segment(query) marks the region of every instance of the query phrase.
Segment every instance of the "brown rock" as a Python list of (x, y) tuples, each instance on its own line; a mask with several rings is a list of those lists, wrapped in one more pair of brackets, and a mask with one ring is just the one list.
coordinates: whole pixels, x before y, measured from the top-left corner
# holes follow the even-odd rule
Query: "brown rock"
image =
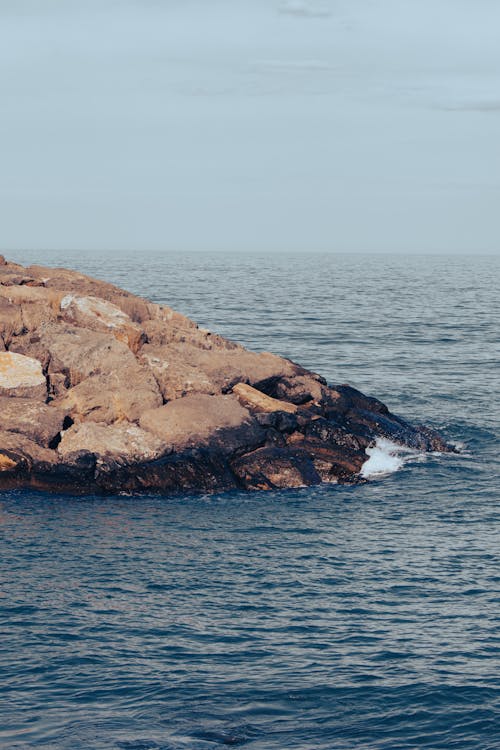
[(0, 395), (0, 430), (22, 434), (40, 445), (48, 448), (57, 441), (63, 426), (66, 415), (64, 411), (53, 406), (38, 402), (32, 399), (18, 398), (10, 398)]
[(44, 350), (48, 359), (48, 373), (63, 373), (67, 375), (69, 387), (77, 385), (91, 375), (116, 373), (124, 375), (142, 371), (141, 367), (127, 345), (118, 341), (111, 335), (66, 325), (50, 326), (40, 332), (39, 341), (34, 343), (30, 340), (24, 342), (25, 350), (35, 345), (38, 351)]
[(145, 334), (138, 324), (134, 323), (127, 314), (111, 302), (92, 296), (81, 296), (74, 294), (67, 294), (61, 299), (60, 306), (62, 317), (68, 322), (74, 325), (96, 331), (110, 332), (117, 340), (126, 344), (135, 354), (145, 340)]
[(13, 337), (20, 335), (24, 331), (24, 326), (22, 318), (21, 308), (0, 295), (0, 335), (4, 344), (8, 344), (12, 341)]
[(201, 369), (183, 361), (168, 348), (151, 347), (147, 345), (141, 350), (140, 360), (153, 374), (160, 390), (164, 401), (170, 401), (192, 393), (216, 394), (220, 392), (216, 383), (209, 378)]
[(37, 303), (51, 306), (54, 312), (58, 312), (61, 300), (64, 296), (64, 292), (57, 290), (33, 286), (21, 283), (4, 286), (0, 286), (0, 296), (17, 305), (29, 303)]
[(284, 448), (268, 446), (260, 448), (233, 461), (232, 466), (233, 470), (246, 489), (274, 489), (306, 486), (320, 483), (321, 480), (309, 456), (301, 451), (294, 451)]
[(199, 392), (211, 394), (227, 393), (237, 382), (247, 382), (254, 384), (267, 379), (291, 376), (301, 369), (289, 361), (268, 353), (257, 353), (249, 352), (240, 347), (226, 348), (222, 345), (214, 349), (201, 348), (190, 342), (175, 342), (168, 345), (160, 346), (145, 345), (141, 350), (141, 357), (151, 368), (154, 373), (165, 400), (171, 400), (193, 392)]
[(47, 394), (47, 386), (40, 362), (33, 358), (10, 352), (0, 352), (0, 397), (3, 396), (35, 399), (45, 401)]
[(242, 407), (234, 396), (213, 396), (202, 394), (196, 394), (172, 401), (159, 409), (151, 410), (144, 413), (139, 422), (140, 426), (159, 437), (167, 446), (178, 451), (208, 443), (215, 438), (224, 430), (229, 430), (253, 424), (248, 410)]
[(149, 320), (157, 306), (109, 283), (92, 278), (80, 273), (60, 268), (53, 268), (34, 265), (25, 269), (36, 279), (42, 280), (44, 285), (47, 289), (64, 290), (62, 296), (71, 293), (84, 296), (93, 296), (112, 303), (118, 307), (129, 316), (131, 320), (137, 323), (141, 323), (145, 320)]
[(278, 411), (282, 411), (290, 413), (297, 413), (297, 406), (293, 404), (270, 397), (266, 395), (249, 385), (244, 383), (238, 383), (233, 387), (233, 391), (242, 405), (252, 410), (259, 412), (270, 413)]
[(242, 353), (246, 351), (243, 347), (225, 338), (206, 329), (201, 328), (188, 318), (167, 307), (154, 305), (151, 311), (151, 319), (144, 321), (142, 326), (151, 347), (166, 347), (173, 345), (186, 344), (198, 350), (213, 351), (223, 351), (238, 350)]
[(75, 421), (88, 420), (94, 422), (102, 422), (108, 424), (117, 421), (125, 420), (130, 422), (137, 421), (146, 411), (160, 407), (163, 402), (156, 383), (151, 373), (147, 370), (136, 364), (133, 368), (118, 371), (106, 374), (98, 374), (90, 376), (74, 387), (65, 391), (55, 399), (54, 403), (68, 412)]
[(11, 306), (10, 320), (14, 318), (16, 325), (10, 332), (8, 339), (9, 343), (14, 336), (18, 336), (22, 333), (31, 332), (51, 322), (56, 322), (59, 307), (60, 295), (51, 290), (46, 290), (24, 285), (20, 286), (13, 285), (6, 287), (0, 286), (0, 320), (5, 320), (6, 304)]
[(5, 472), (13, 470), (16, 466), (16, 461), (4, 454), (0, 453), (0, 472)]
[(2, 479), (5, 479), (7, 473), (23, 471), (27, 473), (36, 465), (51, 465), (57, 463), (58, 457), (55, 451), (42, 447), (22, 434), (5, 431), (0, 430), (0, 453), (4, 467), (0, 481), (0, 488), (2, 488)]
[(311, 402), (320, 402), (326, 397), (327, 391), (330, 398), (339, 396), (332, 389), (328, 389), (324, 380), (319, 376), (313, 373), (296, 372), (290, 376), (287, 372), (278, 377), (272, 376), (266, 379), (262, 379), (258, 384), (258, 389), (270, 396), (279, 400), (288, 401), (297, 405), (302, 405)]
[(104, 425), (92, 423), (76, 424), (65, 431), (57, 450), (60, 456), (64, 457), (82, 451), (101, 456), (112, 456), (123, 462), (130, 462), (149, 461), (159, 456), (163, 449), (163, 442), (149, 432), (144, 431), (134, 424), (123, 422), (119, 424)]

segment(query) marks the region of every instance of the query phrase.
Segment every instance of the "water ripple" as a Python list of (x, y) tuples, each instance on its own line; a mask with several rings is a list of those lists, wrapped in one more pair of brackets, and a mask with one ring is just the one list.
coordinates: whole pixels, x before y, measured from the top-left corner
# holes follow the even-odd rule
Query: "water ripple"
[(386, 400), (397, 412), (434, 424), (466, 449), (453, 457), (428, 456), (386, 479), (354, 488), (320, 487), (262, 494), (232, 492), (215, 496), (58, 498), (34, 492), (6, 492), (0, 498), (1, 585), (0, 590), (0, 746), (10, 750), (109, 750), (207, 750), (232, 746), (258, 750), (417, 750), (497, 750), (500, 746), (500, 565), (498, 493), (499, 405), (492, 398), (498, 379), (498, 261), (491, 259), (343, 258), (339, 256), (243, 258), (219, 255), (175, 256), (148, 255), (139, 273), (136, 257), (65, 256), (51, 261), (77, 267), (174, 306), (205, 325), (255, 348), (282, 352), (325, 374), (333, 382), (348, 381)]

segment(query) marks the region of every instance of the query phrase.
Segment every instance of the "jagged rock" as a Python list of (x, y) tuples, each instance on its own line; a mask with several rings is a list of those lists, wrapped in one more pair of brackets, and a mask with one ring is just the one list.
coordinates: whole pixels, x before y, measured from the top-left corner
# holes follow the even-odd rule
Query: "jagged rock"
[(0, 353), (0, 397), (2, 396), (37, 399), (45, 401), (47, 394), (47, 385), (40, 361), (31, 357), (25, 356), (8, 351)]
[(141, 357), (151, 368), (154, 373), (165, 400), (171, 400), (192, 393), (218, 394), (227, 392), (236, 384), (243, 381), (253, 384), (271, 378), (278, 378), (298, 372), (299, 368), (289, 361), (272, 354), (249, 352), (237, 345), (229, 348), (211, 339), (211, 348), (207, 348), (203, 340), (199, 346), (192, 342), (197, 339), (192, 337), (190, 341), (174, 342), (168, 345), (154, 346), (147, 344), (141, 349)]
[(450, 450), (442, 438), (430, 428), (412, 425), (390, 412), (384, 404), (345, 385), (330, 388), (322, 377), (274, 354), (249, 352), (240, 345), (203, 329), (166, 305), (155, 305), (112, 285), (72, 271), (7, 263), (0, 255), (0, 489), (26, 486), (65, 492), (134, 492), (219, 491), (233, 488), (266, 489), (303, 486), (323, 482), (359, 482), (367, 450), (379, 436), (422, 450)]

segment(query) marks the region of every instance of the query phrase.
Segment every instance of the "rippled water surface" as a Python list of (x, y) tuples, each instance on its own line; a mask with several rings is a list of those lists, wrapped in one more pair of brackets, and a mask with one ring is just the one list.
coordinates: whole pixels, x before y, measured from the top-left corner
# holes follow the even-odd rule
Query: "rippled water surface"
[(10, 750), (37, 748), (71, 750), (182, 750), (239, 746), (255, 750), (406, 749), (435, 748), (500, 749), (500, 531), (498, 462), (499, 438), (499, 261), (492, 258), (431, 258), (314, 256), (128, 255), (32, 253), (18, 254), (17, 261), (70, 265), (177, 308), (202, 324), (250, 346), (290, 356), (336, 382), (348, 382), (386, 401), (395, 412), (440, 428), (450, 440), (463, 442), (467, 449), (459, 456), (415, 458), (386, 479), (353, 488), (322, 487), (271, 493), (230, 493), (216, 496), (76, 498), (17, 492), (0, 494), (1, 575), (0, 606), (0, 746)]

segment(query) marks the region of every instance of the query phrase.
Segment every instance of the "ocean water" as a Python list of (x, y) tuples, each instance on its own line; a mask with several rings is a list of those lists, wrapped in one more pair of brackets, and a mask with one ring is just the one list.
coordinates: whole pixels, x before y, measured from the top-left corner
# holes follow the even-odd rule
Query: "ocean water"
[(311, 256), (165, 255), (25, 253), (12, 259), (72, 266), (173, 306), (206, 326), (256, 349), (282, 353), (325, 375), (332, 382), (348, 382), (385, 401), (398, 414), (433, 425), (464, 448), (458, 456), (406, 455), (391, 474), (358, 487), (327, 486), (279, 492), (170, 497), (54, 497), (27, 491), (0, 494), (1, 583), (0, 592), (0, 746), (9, 750), (36, 748), (70, 750), (209, 750), (229, 746), (260, 750), (418, 750), (425, 748), (496, 750), (500, 747), (500, 527), (498, 462), (500, 411), (498, 396), (500, 316), (498, 302), (499, 260), (492, 257)]

